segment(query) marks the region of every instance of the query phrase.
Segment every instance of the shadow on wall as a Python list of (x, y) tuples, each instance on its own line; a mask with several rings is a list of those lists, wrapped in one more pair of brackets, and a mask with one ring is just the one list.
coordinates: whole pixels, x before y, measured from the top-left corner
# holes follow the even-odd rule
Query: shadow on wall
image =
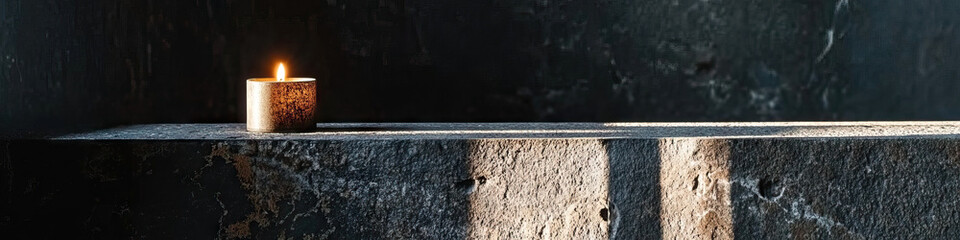
[(475, 180), (468, 176), (467, 145), (464, 141), (414, 141), (231, 141), (209, 142), (185, 141), (153, 142), (149, 141), (67, 142), (54, 143), (38, 141), (8, 143), (0, 141), (0, 147), (9, 151), (0, 153), (0, 166), (11, 171), (0, 171), (1, 196), (0, 213), (0, 232), (26, 237), (87, 236), (93, 238), (212, 238), (233, 239), (293, 237), (329, 239), (403, 239), (408, 238), (453, 239), (463, 238), (467, 228), (468, 205), (467, 196), (484, 182), (483, 178)]
[(661, 166), (661, 159), (658, 140), (651, 139), (647, 140), (623, 139), (621, 140), (608, 140), (604, 142), (605, 149), (609, 159), (608, 207), (600, 210), (601, 216), (609, 220), (610, 227), (609, 234), (609, 239), (666, 239), (661, 221), (662, 211), (662, 188), (660, 172)]

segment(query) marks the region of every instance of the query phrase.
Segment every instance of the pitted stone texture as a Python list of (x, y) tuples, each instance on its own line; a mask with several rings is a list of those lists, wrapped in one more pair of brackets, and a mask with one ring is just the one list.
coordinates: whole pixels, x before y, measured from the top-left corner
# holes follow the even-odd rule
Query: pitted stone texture
[(579, 140), (483, 140), (472, 142), (470, 154), (472, 174), (478, 178), (476, 189), (470, 198), (470, 237), (480, 239), (593, 239), (606, 238), (608, 234), (608, 193), (607, 183), (608, 175), (608, 161), (602, 141), (594, 139)]
[[(591, 133), (604, 128), (577, 129), (575, 125), (526, 124), (536, 131), (572, 131), (581, 136), (550, 137), (516, 130), (525, 124), (450, 124), (475, 127), (419, 129), (415, 123), (401, 133), (385, 133), (393, 130), (362, 129), (361, 133), (328, 132), (330, 136), (307, 134), (276, 134), (208, 133), (224, 125), (190, 125), (170, 131), (161, 131), (171, 125), (134, 127), (46, 140), (18, 140), (0, 142), (0, 202), (0, 230), (14, 237), (54, 237), (58, 235), (136, 238), (381, 238), (444, 239), (496, 238), (569, 239), (600, 238), (621, 239), (800, 238), (872, 239), (879, 238), (950, 238), (960, 235), (960, 141), (952, 124), (926, 124), (921, 131), (903, 131), (902, 124), (830, 127), (830, 135), (785, 135), (753, 122), (754, 133), (773, 132), (766, 135), (715, 135), (739, 126), (684, 126), (659, 130), (649, 126), (607, 128), (631, 134)], [(788, 125), (792, 134), (820, 131), (822, 126), (772, 124), (774, 129)], [(459, 133), (444, 137), (419, 135), (444, 131)], [(867, 130), (884, 134), (879, 136), (857, 135)], [(217, 136), (232, 136), (236, 138), (208, 139)]]
[[(284, 141), (280, 142), (223, 142), (211, 145), (210, 155), (206, 157), (209, 165), (218, 160), (233, 167), (243, 192), (242, 196), (216, 195), (220, 198), (247, 199), (248, 211), (230, 212), (236, 206), (224, 206), (224, 215), (230, 220), (220, 223), (220, 229), (226, 238), (272, 238), (276, 236), (335, 238), (462, 238), (466, 225), (466, 193), (452, 184), (465, 176), (466, 145), (461, 142), (442, 141), (438, 142), (411, 141), (407, 142), (308, 142)], [(196, 175), (206, 174), (207, 170), (201, 169)]]
[(733, 239), (733, 224), (730, 195), (729, 172), (729, 142), (725, 140), (709, 139), (666, 139), (660, 141), (660, 152), (661, 166), (660, 170), (661, 200), (661, 210), (660, 219), (664, 239)]
[(960, 168), (960, 139), (937, 139), (859, 140), (845, 139), (826, 141), (791, 141), (780, 139), (731, 141), (731, 196), (734, 206), (735, 231), (738, 235), (753, 236), (808, 238), (871, 239), (892, 237), (909, 239), (952, 238), (960, 235)]

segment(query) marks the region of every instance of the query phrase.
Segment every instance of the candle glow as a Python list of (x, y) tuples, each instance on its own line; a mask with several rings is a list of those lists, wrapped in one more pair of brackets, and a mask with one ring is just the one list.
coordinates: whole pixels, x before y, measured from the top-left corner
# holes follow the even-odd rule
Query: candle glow
[(282, 132), (303, 132), (315, 128), (316, 86), (316, 80), (312, 78), (292, 77), (287, 79), (287, 72), (281, 61), (277, 67), (275, 78), (251, 78), (246, 80), (247, 112), (247, 130), (253, 132), (271, 133)]
[(284, 67), (282, 63), (280, 63), (277, 70), (276, 75), (277, 82), (278, 81), (285, 81), (286, 77), (286, 73)]

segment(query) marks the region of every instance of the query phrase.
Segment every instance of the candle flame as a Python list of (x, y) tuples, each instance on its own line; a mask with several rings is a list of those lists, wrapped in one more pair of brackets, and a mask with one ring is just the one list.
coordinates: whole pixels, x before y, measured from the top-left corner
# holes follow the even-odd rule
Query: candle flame
[(279, 64), (276, 75), (277, 81), (285, 81), (286, 77), (286, 72), (282, 63), (280, 64)]

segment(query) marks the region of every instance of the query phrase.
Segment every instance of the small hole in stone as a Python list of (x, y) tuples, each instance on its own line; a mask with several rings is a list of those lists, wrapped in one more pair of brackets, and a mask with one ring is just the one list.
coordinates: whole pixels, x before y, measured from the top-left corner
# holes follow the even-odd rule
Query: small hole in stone
[(483, 176), (479, 176), (481, 177), (477, 177), (476, 180), (480, 185), (485, 184), (485, 183), (487, 179)]
[(713, 71), (715, 67), (715, 62), (713, 59), (709, 59), (711, 60), (697, 62), (695, 65), (696, 70), (695, 71), (697, 75), (709, 73)]
[(693, 179), (693, 181), (692, 185), (691, 190), (696, 190), (698, 188), (699, 182), (699, 175), (697, 176)]
[(600, 211), (600, 216), (604, 221), (608, 221), (609, 217), (609, 210), (606, 208), (602, 208)]
[(779, 197), (781, 187), (779, 186), (780, 180), (776, 179), (765, 178), (760, 180), (758, 188), (759, 186), (760, 195), (765, 198), (774, 198)]

